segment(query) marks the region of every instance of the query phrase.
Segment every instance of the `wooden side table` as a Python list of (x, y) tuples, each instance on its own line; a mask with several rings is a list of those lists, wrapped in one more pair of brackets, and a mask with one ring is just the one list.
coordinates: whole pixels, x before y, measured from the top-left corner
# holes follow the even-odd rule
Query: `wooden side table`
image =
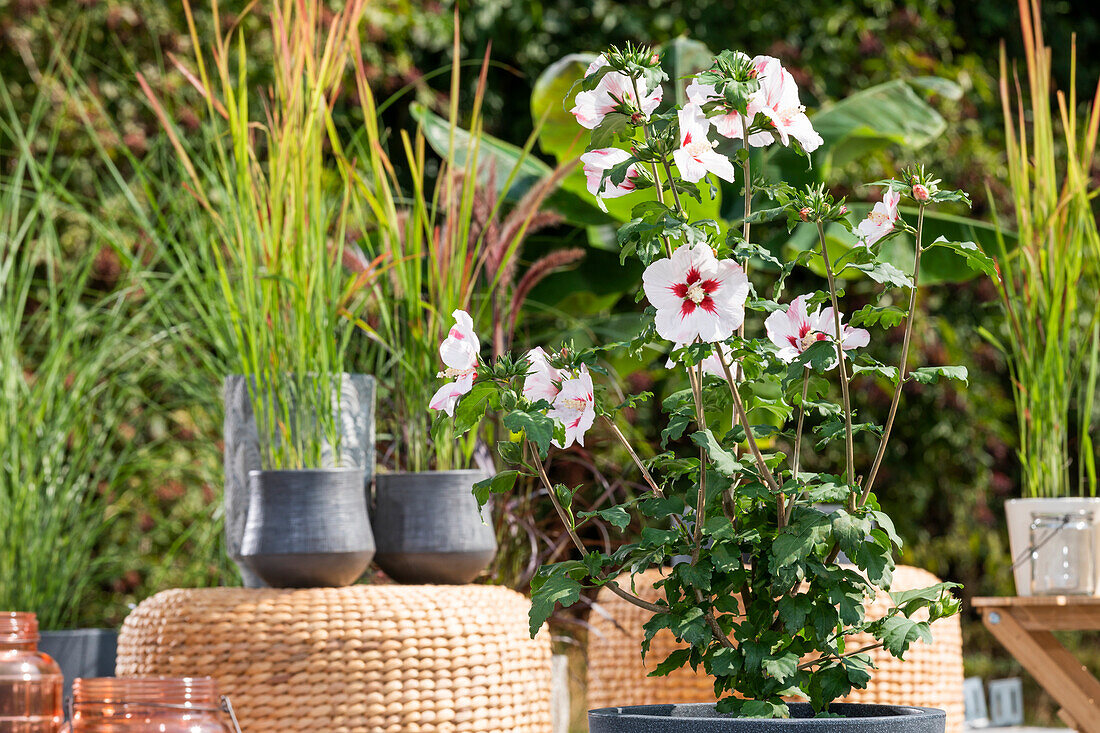
[(1029, 597), (973, 598), (972, 605), (981, 612), (984, 624), (997, 639), (1060, 705), (1059, 716), (1067, 726), (1083, 733), (1100, 733), (1100, 683), (1050, 632), (1100, 630), (1100, 598), (1079, 596), (1027, 596)]
[(450, 586), (361, 585), (344, 588), (290, 590), (223, 588), (164, 591), (141, 603), (125, 621), (119, 639), (117, 673), (121, 676), (212, 676), (232, 700), (243, 729), (251, 733), (413, 733), (418, 732), (549, 733), (552, 668), (549, 633), (545, 629), (533, 640), (528, 632), (528, 599), (503, 587), (470, 585)]

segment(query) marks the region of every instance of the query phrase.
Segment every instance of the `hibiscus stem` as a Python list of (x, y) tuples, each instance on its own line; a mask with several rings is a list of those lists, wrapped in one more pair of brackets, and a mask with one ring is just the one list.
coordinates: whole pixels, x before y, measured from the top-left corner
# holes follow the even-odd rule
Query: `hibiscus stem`
[[(568, 518), (559, 500), (538, 453), (537, 447), (527, 440), (527, 446), (533, 458), (533, 462), (556, 510), (567, 531), (568, 535), (577, 549), (584, 555), (588, 554), (588, 550), (580, 539)], [(602, 578), (592, 578), (598, 582), (603, 582), (606, 587), (622, 599), (639, 607), (654, 613), (663, 613), (667, 611), (667, 607), (649, 602), (624, 590), (613, 580), (606, 580)]]
[[(800, 462), (801, 443), (803, 434), (803, 426), (806, 409), (805, 404), (808, 393), (808, 383), (811, 372), (809, 367), (804, 367), (802, 392), (792, 459), (792, 480), (798, 481)], [(794, 499), (787, 506), (784, 520), (785, 524), (789, 522), (795, 503), (798, 499)], [(802, 491), (798, 496), (801, 497)]]
[[(742, 167), (744, 182), (744, 208), (743, 237), (746, 243), (749, 243), (750, 227), (749, 218), (752, 212), (751, 204), (752, 200), (751, 166), (748, 154), (746, 154)], [(748, 136), (748, 123), (745, 115), (741, 115), (743, 149), (747, 153), (749, 149)], [(749, 259), (747, 258), (743, 266), (747, 275)]]
[[(663, 186), (656, 161), (651, 161), (650, 166), (653, 177), (658, 202), (664, 204)], [(663, 154), (662, 161), (668, 173), (668, 180), (677, 208), (682, 211), (671, 175), (671, 171)], [(652, 136), (648, 120), (644, 120), (642, 124), (643, 131), (647, 144), (651, 143)], [(636, 77), (630, 76), (631, 82), (640, 109), (642, 96), (640, 95)], [(673, 250), (670, 240), (667, 236), (662, 236), (667, 255), (671, 257)]]
[(745, 408), (729, 366), (726, 362), (724, 355), (719, 351), (717, 355), (722, 366), (740, 421), (746, 432), (746, 439), (756, 462), (762, 478), (771, 491), (777, 494), (781, 493), (781, 487), (772, 475), (760, 451), (753, 434)]
[[(750, 159), (747, 154), (742, 164), (742, 171), (744, 182), (744, 206), (743, 237), (745, 243), (749, 244), (750, 228), (749, 218), (752, 211), (752, 197), (751, 164)], [(747, 152), (749, 148), (748, 139), (748, 123), (745, 115), (741, 115), (741, 122), (743, 135), (742, 140), (744, 148)], [(747, 278), (749, 271), (750, 257), (746, 257), (742, 266)], [(745, 339), (745, 325), (743, 321), (738, 330), (738, 338)], [(735, 375), (738, 380), (742, 379), (741, 366), (738, 362)]]
[(919, 282), (920, 265), (922, 249), (922, 237), (925, 206), (922, 202), (918, 210), (918, 217), (913, 274), (909, 305), (898, 372), (898, 381), (895, 387), (888, 416), (876, 455), (863, 488), (859, 506), (863, 506), (867, 502), (879, 469), (884, 458), (887, 443), (890, 436), (906, 377), (908, 357), (911, 340), (912, 329), (916, 313), (916, 301)]
[[(705, 520), (706, 498), (706, 479), (707, 453), (704, 447), (700, 447), (699, 451), (700, 461), (700, 472), (698, 485), (695, 523), (693, 538), (694, 547), (692, 554), (692, 564), (697, 562), (702, 543), (702, 530)], [(707, 430), (704, 407), (702, 397), (702, 382), (703, 374), (701, 360), (698, 366), (698, 371), (694, 371), (689, 365), (688, 373), (695, 403), (697, 425), (702, 432)]]
[(615, 422), (609, 417), (605, 415), (604, 418), (611, 429), (613, 433), (628, 452), (633, 461), (640, 471), (645, 481), (655, 495), (660, 498), (664, 498), (664, 494), (636, 452)]
[(849, 391), (849, 383), (843, 349), (843, 339), (835, 280), (826, 242), (823, 223), (819, 219), (817, 226), (821, 248), (827, 276), (835, 326), (834, 337), (839, 365), (845, 423), (846, 455), (846, 481), (851, 482), (855, 481), (854, 460), (854, 446), (852, 420), (852, 414)]

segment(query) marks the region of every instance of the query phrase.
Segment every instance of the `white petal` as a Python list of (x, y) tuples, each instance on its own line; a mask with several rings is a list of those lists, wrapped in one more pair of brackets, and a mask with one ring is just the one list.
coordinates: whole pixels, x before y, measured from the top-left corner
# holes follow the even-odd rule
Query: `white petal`
[(706, 140), (709, 129), (709, 123), (699, 105), (689, 103), (685, 105), (678, 111), (681, 145), (682, 146), (686, 137), (690, 134), (691, 140), (696, 141)]
[(689, 154), (682, 148), (673, 151), (674, 160), (681, 177), (686, 181), (694, 183), (704, 178), (707, 172), (707, 168), (703, 163), (698, 161)]
[(679, 309), (683, 300), (672, 291), (672, 287), (679, 282), (682, 274), (686, 272), (686, 268), (678, 267), (674, 261), (668, 258), (662, 258), (651, 263), (643, 273), (643, 289), (650, 304), (659, 310), (666, 309)]
[(708, 170), (724, 180), (731, 183), (735, 180), (736, 172), (732, 163), (729, 158), (713, 150), (700, 156), (700, 160)]
[(694, 79), (685, 89), (685, 93), (687, 98), (690, 103), (701, 106), (712, 99), (717, 97), (715, 85), (705, 84)]
[(787, 128), (789, 134), (797, 140), (805, 152), (812, 152), (823, 144), (823, 140), (813, 127), (808, 115), (800, 114), (793, 118)]
[(793, 328), (793, 324), (787, 313), (780, 311), (773, 311), (765, 320), (765, 327), (766, 333), (770, 341), (781, 349), (790, 348), (789, 338), (794, 337), (797, 341), (798, 337), (797, 330)]

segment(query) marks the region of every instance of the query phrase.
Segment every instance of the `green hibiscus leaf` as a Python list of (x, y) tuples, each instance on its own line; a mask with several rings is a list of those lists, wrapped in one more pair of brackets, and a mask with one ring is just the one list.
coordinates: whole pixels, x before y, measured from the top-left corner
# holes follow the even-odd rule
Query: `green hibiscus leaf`
[(505, 470), (490, 478), (474, 483), (473, 492), (480, 508), (484, 506), (491, 494), (500, 494), (511, 490), (514, 486), (519, 475), (517, 470)]
[(968, 384), (968, 369), (964, 366), (935, 366), (931, 367), (923, 367), (911, 370), (907, 375), (907, 379), (913, 380), (925, 384), (932, 384), (938, 382), (940, 378), (950, 379), (962, 381), (964, 384)]

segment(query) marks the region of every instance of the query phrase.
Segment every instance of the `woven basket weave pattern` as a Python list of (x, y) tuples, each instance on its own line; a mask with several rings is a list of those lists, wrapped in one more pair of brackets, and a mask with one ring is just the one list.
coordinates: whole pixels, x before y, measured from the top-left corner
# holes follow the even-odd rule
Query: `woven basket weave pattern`
[[(642, 704), (714, 702), (712, 679), (689, 668), (677, 670), (665, 677), (646, 677), (656, 664), (682, 645), (665, 629), (654, 637), (646, 664), (641, 658), (642, 625), (651, 614), (601, 589), (589, 618), (590, 629), (587, 646), (587, 707), (592, 708)], [(947, 733), (962, 733), (964, 719), (962, 644), (960, 619), (956, 616), (935, 622), (932, 628), (934, 641), (931, 645), (918, 642), (910, 650), (903, 663), (879, 648), (869, 653), (877, 669), (872, 671), (872, 680), (867, 690), (855, 690), (844, 702), (914, 705), (944, 709), (947, 713)], [(934, 575), (918, 568), (898, 566), (894, 574), (893, 591), (925, 587), (940, 582)], [(635, 590), (642, 598), (653, 601), (660, 597), (660, 591), (652, 586), (662, 575), (654, 568), (634, 577)], [(881, 593), (867, 608), (869, 618), (880, 618), (891, 606), (888, 595)], [(869, 637), (858, 635), (849, 638), (848, 647), (855, 649), (873, 642)], [(630, 576), (622, 576), (620, 584), (629, 588)]]
[(423, 732), (550, 733), (550, 637), (545, 630), (532, 641), (528, 631), (528, 600), (505, 588), (485, 586), (373, 586), (285, 591), (229, 588), (164, 591), (141, 603), (125, 621), (119, 640), (117, 672), (120, 676), (212, 676), (231, 698), (245, 733), (278, 733), (296, 731), (339, 733), (408, 733)]

